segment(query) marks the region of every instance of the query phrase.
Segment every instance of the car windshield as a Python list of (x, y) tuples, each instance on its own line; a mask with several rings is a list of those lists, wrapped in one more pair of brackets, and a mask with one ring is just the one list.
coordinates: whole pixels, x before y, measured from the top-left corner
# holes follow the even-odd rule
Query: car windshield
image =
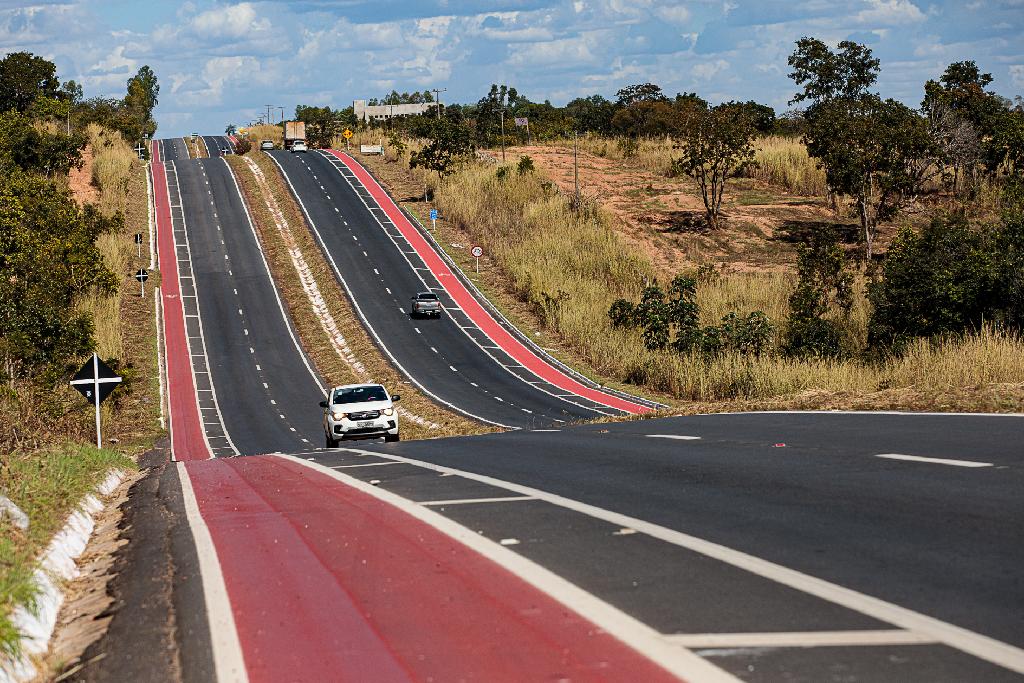
[(334, 404), (340, 404), (357, 403), (375, 401), (385, 401), (389, 399), (384, 387), (377, 385), (350, 387), (338, 389), (334, 392), (333, 401)]
[(432, 293), (421, 293), (417, 295), (418, 300), (431, 301), (437, 301), (438, 297)]

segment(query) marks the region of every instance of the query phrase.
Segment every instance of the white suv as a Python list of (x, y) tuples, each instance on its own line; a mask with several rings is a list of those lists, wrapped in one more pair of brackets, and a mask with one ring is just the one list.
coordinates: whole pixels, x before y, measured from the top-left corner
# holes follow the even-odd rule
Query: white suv
[(400, 399), (400, 395), (390, 395), (382, 385), (377, 384), (340, 385), (332, 389), (327, 400), (319, 402), (324, 411), (323, 422), (327, 448), (334, 448), (343, 439), (373, 438), (383, 436), (387, 442), (400, 441), (398, 418), (394, 405)]

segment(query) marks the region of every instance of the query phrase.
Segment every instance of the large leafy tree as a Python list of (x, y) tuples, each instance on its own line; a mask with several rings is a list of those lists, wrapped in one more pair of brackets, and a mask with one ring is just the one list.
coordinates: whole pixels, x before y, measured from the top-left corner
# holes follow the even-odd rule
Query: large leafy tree
[(427, 139), (428, 143), (412, 155), (410, 162), (412, 167), (421, 167), (437, 172), (439, 177), (443, 177), (453, 171), (457, 163), (472, 154), (474, 148), (471, 134), (467, 127), (446, 117), (439, 119), (423, 118), (415, 132), (419, 136)]
[(27, 52), (16, 52), (7, 55), (0, 62), (0, 111), (14, 110), (25, 113), (39, 97), (58, 98), (60, 83), (56, 75), (56, 67), (52, 62)]
[(127, 91), (124, 101), (124, 106), (135, 115), (141, 124), (141, 132), (152, 137), (155, 133), (157, 125), (152, 116), (152, 112), (158, 102), (158, 97), (160, 88), (156, 76), (150, 67), (147, 65), (140, 68), (136, 74), (127, 81)]
[(679, 135), (679, 143), (683, 155), (673, 163), (674, 171), (688, 175), (696, 180), (702, 192), (708, 226), (715, 230), (719, 224), (720, 208), (727, 180), (737, 175), (754, 161), (753, 137), (756, 130), (747, 110), (743, 104), (731, 102), (698, 112)]
[(337, 113), (327, 106), (321, 107), (298, 105), (295, 112), (295, 119), (305, 123), (307, 141), (315, 147), (322, 148), (331, 147), (335, 138), (341, 131), (341, 122)]
[(807, 128), (804, 138), (808, 151), (823, 166), (831, 192), (854, 198), (869, 260), (872, 256), (879, 221), (891, 219), (916, 196), (933, 167), (935, 146), (924, 119), (911, 109), (893, 99), (884, 100), (869, 90), (878, 77), (879, 62), (867, 47), (848, 41), (841, 42), (834, 53), (822, 41), (812, 38), (801, 38), (788, 61), (793, 70), (790, 76), (802, 89), (792, 101), (809, 103), (805, 116)]

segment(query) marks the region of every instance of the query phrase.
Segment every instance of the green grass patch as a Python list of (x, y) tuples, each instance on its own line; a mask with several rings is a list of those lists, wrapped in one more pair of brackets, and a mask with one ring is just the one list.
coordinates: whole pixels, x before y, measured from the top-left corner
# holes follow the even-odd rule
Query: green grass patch
[(32, 578), (36, 558), (84, 497), (95, 489), (111, 469), (135, 470), (136, 466), (131, 459), (116, 452), (88, 445), (68, 443), (62, 446), (40, 451), (11, 453), (3, 457), (0, 469), (0, 490), (29, 516), (29, 527), (24, 531), (18, 528), (6, 517), (0, 520), (0, 654), (15, 655), (18, 651), (18, 633), (9, 619), (15, 605), (24, 604), (32, 609), (36, 590)]

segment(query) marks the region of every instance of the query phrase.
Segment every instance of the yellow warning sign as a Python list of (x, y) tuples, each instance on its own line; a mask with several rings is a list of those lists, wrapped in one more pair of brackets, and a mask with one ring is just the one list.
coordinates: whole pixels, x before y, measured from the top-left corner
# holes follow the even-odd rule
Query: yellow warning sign
[(349, 139), (353, 137), (353, 133), (350, 129), (346, 128), (343, 132), (343, 136), (347, 139)]

